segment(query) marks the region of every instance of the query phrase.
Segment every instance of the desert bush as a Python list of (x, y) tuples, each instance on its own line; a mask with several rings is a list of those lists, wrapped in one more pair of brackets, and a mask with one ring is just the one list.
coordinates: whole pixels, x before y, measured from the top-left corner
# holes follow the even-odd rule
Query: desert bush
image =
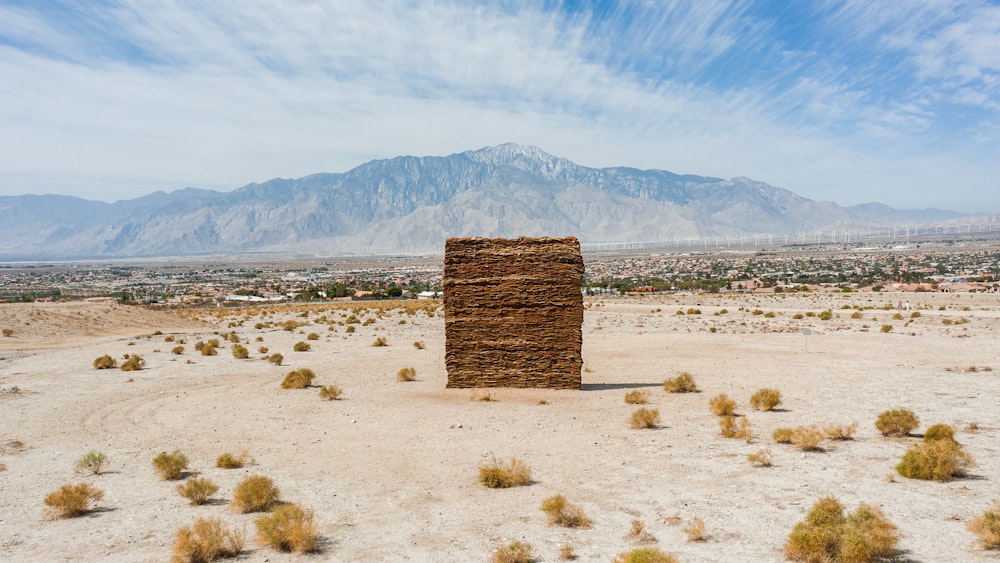
[(383, 337), (378, 337), (371, 345), (371, 346), (376, 347), (381, 347), (388, 346), (387, 340)]
[(697, 392), (698, 390), (693, 377), (689, 372), (683, 372), (675, 378), (665, 380), (663, 385), (666, 392), (673, 393), (678, 393)]
[(924, 434), (924, 441), (927, 442), (938, 440), (943, 440), (954, 441), (955, 428), (947, 424), (935, 424), (927, 429)]
[(856, 311), (852, 313), (850, 318), (853, 319), (858, 319), (862, 318), (862, 314), (861, 311)]
[(578, 557), (573, 547), (569, 545), (565, 545), (560, 547), (559, 555), (557, 560), (563, 561), (567, 561), (576, 560)]
[(219, 348), (221, 345), (219, 339), (214, 338), (206, 341), (206, 346), (210, 346), (214, 348)]
[(195, 343), (195, 350), (200, 352), (205, 346), (205, 343), (200, 340)]
[(303, 352), (310, 351), (311, 347), (309, 343), (302, 341), (298, 341), (293, 346), (293, 351), (298, 352)]
[(318, 526), (314, 523), (314, 514), (312, 510), (307, 510), (296, 504), (284, 504), (276, 507), (272, 513), (258, 518), (255, 522), (257, 530), (257, 538), (260, 543), (281, 551), (300, 553), (309, 553), (317, 550), (317, 541), (319, 534)]
[(834, 498), (828, 497), (819, 500), (811, 509), (804, 520), (795, 525), (784, 547), (784, 553), (790, 560), (814, 563), (827, 562), (866, 563), (894, 555), (899, 537), (895, 525), (888, 521), (880, 509), (874, 506), (863, 504), (853, 513), (845, 516), (843, 506)]
[(244, 346), (240, 344), (234, 344), (231, 349), (233, 357), (237, 359), (245, 359), (249, 357), (249, 350)]
[(414, 348), (418, 349), (419, 350), (425, 349), (425, 345), (424, 342), (420, 341), (414, 341), (413, 344)]
[(227, 337), (227, 340), (232, 343), (238, 343), (239, 341), (239, 337), (235, 332), (231, 332)]
[(534, 563), (538, 560), (534, 553), (532, 544), (516, 541), (499, 548), (493, 553), (492, 563)]
[(322, 400), (337, 400), (342, 393), (342, 389), (335, 385), (329, 385), (327, 386), (323, 386), (320, 388), (319, 395)]
[(278, 366), (282, 364), (283, 360), (283, 356), (279, 353), (272, 353), (268, 358), (268, 362)]
[(800, 426), (793, 431), (791, 437), (791, 444), (803, 451), (821, 451), (822, 449), (820, 445), (827, 436), (815, 426), (811, 426)]
[(752, 440), (753, 434), (748, 421), (746, 418), (740, 418), (738, 422), (736, 416), (725, 416), (719, 418), (720, 436), (727, 438), (742, 438), (749, 444)]
[(479, 467), (479, 481), (486, 486), (490, 488), (508, 488), (516, 486), (524, 486), (529, 485), (533, 482), (531, 478), (529, 467), (522, 461), (516, 458), (512, 458), (509, 464), (503, 466), (494, 456), (492, 462), (487, 465)]
[(772, 438), (778, 443), (785, 444), (790, 444), (792, 440), (792, 436), (794, 432), (794, 429), (785, 427), (781, 427), (774, 430), (772, 434)]
[(688, 308), (686, 312), (687, 315), (699, 315), (702, 313), (700, 309), (694, 308)]
[(12, 337), (14, 334), (14, 330), (10, 328), (4, 328), (3, 330), (2, 328), (2, 333), (3, 337)]
[(796, 313), (791, 317), (795, 320), (800, 320), (804, 318), (803, 314), (801, 313)]
[(984, 549), (1000, 549), (1000, 501), (995, 501), (991, 507), (981, 515), (974, 517), (966, 524), (966, 528), (971, 532), (978, 537), (980, 547)]
[(402, 382), (409, 382), (414, 381), (416, 376), (416, 372), (415, 368), (411, 367), (405, 367), (400, 369), (397, 373), (397, 381)]
[(117, 367), (117, 360), (109, 355), (105, 354), (97, 358), (93, 361), (93, 365), (94, 369), (109, 369)]
[(217, 355), (217, 347), (207, 343), (202, 346), (200, 350), (201, 355), (206, 356), (213, 356)]
[(355, 332), (356, 330), (355, 326), (351, 325), (348, 325), (345, 330), (346, 333), (350, 334)]
[(318, 333), (312, 332), (307, 335), (307, 340), (314, 341), (319, 339), (319, 337)]
[(203, 563), (210, 562), (223, 558), (237, 557), (243, 550), (245, 545), (245, 537), (244, 533), (226, 529), (218, 518), (198, 518), (191, 527), (183, 527), (178, 530), (174, 540), (172, 563)]
[(185, 347), (181, 345), (179, 345), (172, 348), (171, 353), (175, 355), (180, 355), (184, 353)]
[(904, 477), (914, 479), (944, 481), (948, 481), (955, 477), (964, 476), (968, 468), (975, 466), (974, 458), (957, 443), (951, 440), (938, 439), (925, 442), (912, 446), (904, 455), (896, 467), (897, 472)]
[(247, 451), (243, 451), (237, 457), (228, 452), (221, 454), (216, 461), (216, 467), (226, 469), (231, 469), (242, 468), (245, 464), (249, 455)]
[(75, 468), (78, 473), (84, 474), (101, 475), (107, 468), (109, 461), (107, 456), (101, 452), (93, 450), (80, 457), (75, 464)]
[(258, 349), (258, 353), (263, 354), (267, 354), (269, 350), (270, 349), (266, 346), (260, 346)]
[(893, 326), (890, 324), (882, 324), (880, 328), (880, 332), (885, 333), (891, 332), (893, 330)]
[(706, 539), (704, 534), (705, 530), (705, 522), (699, 517), (694, 517), (689, 524), (682, 528), (682, 530), (687, 536), (687, 541), (691, 542), (696, 541), (705, 541)]
[(146, 363), (144, 359), (137, 354), (133, 354), (122, 364), (120, 369), (123, 371), (136, 371), (144, 369)]
[(732, 416), (735, 414), (736, 402), (728, 397), (726, 394), (720, 394), (710, 400), (710, 408), (712, 412), (718, 416)]
[(821, 312), (817, 315), (818, 319), (825, 321), (831, 320), (833, 318), (833, 314), (831, 310), (828, 309)]
[(618, 554), (614, 559), (614, 563), (678, 563), (678, 559), (671, 554), (666, 553), (657, 548), (645, 547)]
[(651, 429), (656, 428), (660, 420), (659, 410), (653, 409), (639, 408), (630, 416), (630, 427), (634, 429)]
[(207, 478), (193, 477), (184, 483), (175, 487), (179, 495), (189, 500), (192, 505), (203, 505), (214, 493), (218, 491), (219, 487)]
[(764, 411), (770, 411), (776, 406), (781, 403), (781, 394), (779, 390), (770, 388), (762, 388), (753, 394), (750, 399), (750, 403), (753, 409)]
[(824, 433), (828, 439), (839, 441), (846, 441), (853, 440), (853, 436), (856, 431), (858, 426), (858, 422), (853, 422), (847, 425), (842, 425), (838, 424), (828, 425), (824, 428)]
[(238, 483), (234, 490), (231, 506), (237, 513), (245, 513), (265, 511), (273, 507), (279, 500), (280, 492), (271, 479), (262, 475), (250, 475)]
[(541, 510), (547, 514), (550, 524), (564, 527), (575, 528), (589, 528), (592, 522), (585, 514), (581, 506), (568, 502), (564, 496), (560, 494), (544, 499), (541, 505)]
[(183, 472), (188, 466), (188, 457), (178, 450), (176, 450), (170, 453), (162, 452), (153, 458), (152, 464), (157, 472), (163, 480), (176, 480), (182, 478)]
[(884, 436), (894, 436), (899, 437), (906, 436), (919, 425), (919, 419), (913, 412), (907, 409), (897, 409), (885, 411), (880, 413), (875, 423), (876, 428)]
[(755, 453), (747, 455), (747, 460), (753, 465), (758, 465), (762, 467), (772, 467), (772, 462), (770, 452), (766, 449), (760, 449)]
[(627, 392), (624, 398), (625, 403), (630, 404), (646, 404), (648, 401), (648, 393), (643, 390), (632, 390), (634, 391)]
[(64, 485), (54, 492), (45, 497), (44, 503), (53, 509), (57, 517), (67, 518), (80, 516), (88, 512), (90, 504), (103, 498), (103, 491), (85, 483), (81, 483), (74, 485)]
[(314, 372), (310, 369), (306, 368), (301, 368), (288, 372), (281, 384), (282, 389), (301, 389), (310, 386), (315, 376)]

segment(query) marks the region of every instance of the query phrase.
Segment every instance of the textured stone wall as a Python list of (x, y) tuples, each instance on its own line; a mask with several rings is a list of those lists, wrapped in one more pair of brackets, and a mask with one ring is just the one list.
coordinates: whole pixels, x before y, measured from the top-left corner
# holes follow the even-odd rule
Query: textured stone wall
[(463, 388), (482, 387), (522, 387), (564, 389), (580, 389), (583, 307), (581, 291), (584, 269), (579, 243), (575, 237), (501, 239), (479, 238), (451, 238), (446, 241), (443, 290), (445, 312), (447, 387)]

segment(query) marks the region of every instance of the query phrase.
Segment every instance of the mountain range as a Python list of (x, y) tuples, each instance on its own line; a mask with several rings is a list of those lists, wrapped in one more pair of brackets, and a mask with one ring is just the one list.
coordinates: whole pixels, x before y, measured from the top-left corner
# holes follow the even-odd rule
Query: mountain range
[(935, 222), (957, 217), (961, 214), (937, 209), (898, 210), (876, 203), (848, 207), (803, 198), (789, 191), (746, 178), (724, 179), (622, 167), (588, 168), (530, 146), (506, 144), (440, 157), (399, 157), (368, 162), (344, 173), (320, 173), (297, 179), (275, 179), (226, 192), (189, 188), (110, 203), (57, 195), (0, 196), (0, 259), (28, 259), (177, 256), (251, 252), (349, 254), (442, 251), (445, 238), (455, 236), (575, 236), (583, 242), (648, 241), (812, 232), (832, 226)]

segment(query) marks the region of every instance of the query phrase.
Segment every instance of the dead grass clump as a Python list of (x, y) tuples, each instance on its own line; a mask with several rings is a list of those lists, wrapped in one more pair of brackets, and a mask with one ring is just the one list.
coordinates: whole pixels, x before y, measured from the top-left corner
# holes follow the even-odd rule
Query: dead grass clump
[(630, 524), (630, 531), (625, 537), (639, 543), (653, 543), (657, 541), (655, 537), (645, 529), (645, 525), (641, 520), (633, 519)]
[(978, 537), (980, 546), (984, 549), (1000, 549), (1000, 501), (995, 501), (989, 510), (980, 515), (973, 518), (966, 524), (966, 528), (971, 532)]
[(531, 476), (529, 467), (522, 461), (516, 458), (512, 458), (509, 464), (503, 465), (494, 457), (489, 465), (479, 466), (479, 481), (488, 488), (508, 488), (516, 486), (526, 486), (533, 483)]
[(955, 428), (947, 424), (935, 424), (927, 429), (924, 434), (924, 441), (927, 442), (938, 440), (943, 440), (954, 441)]
[(632, 413), (630, 420), (630, 427), (634, 429), (655, 429), (660, 421), (659, 411), (656, 409), (651, 409), (641, 408)]
[(192, 505), (201, 505), (207, 502), (210, 497), (218, 491), (219, 487), (207, 478), (193, 477), (182, 484), (177, 486), (176, 489), (179, 495), (189, 500)]
[(245, 513), (267, 511), (279, 501), (280, 492), (271, 479), (262, 475), (251, 475), (239, 482), (234, 490), (231, 506), (237, 513)]
[(312, 381), (315, 377), (315, 373), (310, 368), (299, 368), (299, 369), (288, 372), (281, 384), (281, 388), (286, 389), (302, 389), (311, 385)]
[(718, 416), (733, 416), (735, 413), (736, 404), (735, 400), (730, 399), (726, 394), (720, 394), (710, 400), (710, 407), (712, 412)]
[(247, 359), (249, 356), (249, 350), (244, 346), (240, 344), (234, 344), (231, 349), (233, 357), (237, 359)]
[(849, 563), (866, 563), (894, 555), (899, 537), (895, 525), (888, 521), (879, 508), (863, 504), (852, 514), (845, 516), (843, 507), (835, 498), (828, 497), (818, 500), (803, 521), (795, 525), (784, 547), (785, 556), (794, 561), (821, 562), (833, 561)]
[(882, 412), (878, 417), (875, 423), (876, 427), (883, 436), (903, 437), (907, 435), (919, 425), (919, 419), (913, 412), (907, 409), (896, 409)]
[(624, 400), (626, 404), (646, 404), (648, 401), (648, 392), (641, 390), (634, 390), (626, 393)]
[(762, 388), (751, 396), (750, 401), (752, 408), (762, 411), (770, 411), (776, 406), (781, 403), (781, 394), (779, 390), (770, 388)]
[(280, 366), (283, 361), (283, 356), (279, 353), (272, 353), (267, 359), (268, 362), (274, 365)]
[(319, 395), (322, 400), (338, 400), (342, 393), (342, 389), (335, 385), (329, 385), (327, 386), (323, 386), (320, 388)]
[(687, 542), (697, 542), (706, 541), (705, 530), (705, 522), (699, 517), (694, 517), (689, 524), (682, 528), (682, 530), (687, 536)]
[(75, 467), (76, 471), (82, 474), (101, 475), (107, 468), (109, 461), (107, 456), (101, 452), (93, 450), (81, 456), (76, 462)]
[(109, 355), (105, 354), (97, 358), (93, 361), (93, 365), (94, 369), (111, 369), (117, 367), (117, 360)]
[(801, 426), (793, 430), (791, 437), (791, 444), (803, 451), (823, 451), (820, 445), (827, 436), (814, 425), (810, 426)]
[(381, 347), (388, 346), (388, 344), (387, 340), (383, 337), (378, 337), (371, 345), (371, 346), (376, 347)]
[(216, 461), (216, 467), (226, 469), (233, 469), (242, 468), (245, 464), (249, 456), (248, 451), (243, 451), (237, 457), (228, 452), (221, 454)]
[(311, 345), (304, 341), (298, 341), (293, 346), (293, 351), (298, 352), (305, 352), (311, 350)]
[(614, 563), (678, 563), (678, 559), (671, 554), (666, 553), (659, 549), (647, 547), (648, 548), (639, 548), (626, 552), (618, 554), (614, 559)]
[(671, 393), (680, 393), (697, 392), (698, 389), (693, 377), (689, 372), (683, 372), (675, 378), (665, 380), (663, 386), (665, 391)]
[(967, 468), (975, 466), (975, 462), (971, 455), (962, 448), (956, 441), (939, 439), (928, 441), (912, 446), (904, 455), (896, 467), (897, 472), (904, 477), (914, 479), (944, 481), (948, 481), (955, 477), (965, 476)]
[(827, 438), (831, 440), (842, 441), (849, 441), (854, 439), (853, 437), (859, 424), (855, 421), (847, 425), (836, 424), (828, 425), (824, 428), (824, 432)]
[(760, 449), (755, 453), (747, 455), (747, 459), (753, 466), (768, 467), (772, 467), (772, 462), (770, 452), (766, 449)]
[(129, 357), (126, 360), (121, 366), (121, 371), (136, 371), (144, 369), (146, 363), (144, 359), (137, 354), (134, 354)]
[(409, 382), (414, 381), (416, 376), (416, 372), (415, 368), (411, 367), (405, 367), (400, 369), (397, 373), (397, 381), (402, 382)]
[(774, 430), (772, 434), (772, 438), (778, 443), (783, 444), (790, 444), (792, 440), (792, 436), (794, 432), (794, 429), (786, 427), (782, 427)]
[(499, 548), (493, 553), (492, 563), (534, 563), (538, 560), (534, 553), (532, 544), (516, 541)]
[(218, 518), (198, 518), (191, 527), (184, 527), (178, 530), (174, 540), (172, 563), (202, 563), (214, 561), (223, 558), (235, 557), (243, 551), (245, 544), (245, 533), (232, 530), (227, 530)]
[(176, 450), (170, 453), (162, 452), (153, 458), (152, 464), (157, 472), (163, 480), (176, 480), (182, 478), (183, 472), (188, 466), (188, 457), (178, 450)]
[(272, 513), (258, 518), (255, 523), (257, 530), (257, 538), (260, 543), (281, 551), (300, 553), (309, 553), (317, 550), (317, 541), (319, 534), (318, 526), (314, 523), (314, 511), (305, 509), (296, 504), (287, 504), (276, 507)]
[(563, 561), (567, 561), (576, 560), (578, 557), (573, 547), (569, 545), (565, 545), (560, 547), (559, 555), (557, 560)]
[(414, 341), (413, 344), (414, 348), (420, 350), (425, 349), (425, 346), (424, 342), (420, 341)]
[(551, 497), (544, 499), (540, 507), (548, 516), (550, 524), (571, 528), (588, 528), (592, 525), (592, 521), (586, 516), (581, 506), (568, 502), (563, 495), (556, 495)]
[(90, 504), (103, 498), (103, 491), (85, 483), (81, 483), (74, 485), (68, 484), (61, 487), (56, 491), (46, 496), (43, 502), (52, 509), (59, 518), (68, 518), (80, 516), (88, 512)]

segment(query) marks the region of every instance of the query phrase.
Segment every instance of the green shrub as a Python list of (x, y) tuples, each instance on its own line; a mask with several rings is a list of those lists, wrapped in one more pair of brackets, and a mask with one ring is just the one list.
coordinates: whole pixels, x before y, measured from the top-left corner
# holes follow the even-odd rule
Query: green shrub
[(189, 500), (192, 505), (201, 505), (205, 503), (220, 488), (207, 478), (193, 477), (182, 484), (177, 486), (176, 489), (179, 495)]
[(991, 507), (981, 515), (975, 517), (965, 524), (968, 530), (978, 537), (980, 547), (984, 549), (1000, 549), (1000, 501), (995, 501)]
[(907, 409), (896, 409), (885, 411), (880, 413), (875, 423), (876, 428), (882, 435), (899, 437), (906, 436), (919, 425), (919, 420), (913, 412)]
[(202, 563), (214, 561), (218, 559), (236, 557), (243, 551), (245, 544), (245, 534), (234, 530), (227, 530), (218, 518), (198, 518), (191, 527), (183, 527), (178, 530), (174, 540), (172, 563)]
[(261, 475), (251, 475), (239, 482), (234, 490), (234, 496), (231, 506), (237, 513), (245, 513), (267, 511), (279, 502), (280, 492), (271, 479)]
[(508, 488), (516, 486), (524, 486), (532, 484), (531, 476), (529, 467), (522, 461), (516, 458), (512, 458), (509, 464), (503, 465), (494, 457), (489, 465), (479, 467), (479, 481), (488, 488)]
[(776, 406), (781, 403), (781, 394), (779, 390), (770, 388), (762, 388), (753, 394), (750, 399), (750, 403), (753, 409), (764, 411), (770, 411)]
[(852, 514), (845, 516), (843, 506), (834, 498), (829, 497), (818, 500), (804, 520), (795, 525), (784, 547), (784, 552), (787, 558), (795, 561), (818, 562), (866, 563), (894, 555), (899, 537), (895, 525), (888, 521), (880, 509), (874, 506), (863, 504)]
[(927, 429), (924, 434), (924, 441), (928, 442), (936, 440), (945, 440), (954, 441), (955, 429), (951, 426), (947, 424), (935, 424)]
[(726, 394), (720, 394), (710, 400), (710, 408), (712, 412), (718, 416), (732, 416), (735, 414), (736, 402), (728, 397)]
[(302, 389), (310, 386), (315, 376), (314, 372), (310, 369), (306, 368), (299, 368), (299, 369), (288, 372), (281, 384), (282, 389)]
[(298, 352), (305, 352), (311, 350), (311, 346), (308, 342), (300, 341), (293, 344), (293, 351)]
[(698, 389), (693, 377), (689, 372), (684, 372), (672, 379), (668, 379), (664, 381), (664, 391), (671, 393), (678, 393), (697, 392)]
[(629, 424), (632, 429), (655, 429), (660, 421), (659, 411), (656, 409), (639, 408), (631, 415)]
[(14, 334), (14, 330), (10, 328), (4, 328), (3, 330), (2, 328), (2, 333), (3, 337), (12, 337)]
[(182, 478), (183, 472), (188, 466), (188, 458), (178, 450), (176, 450), (170, 453), (162, 452), (153, 458), (152, 464), (157, 472), (163, 480), (176, 480)]
[(61, 518), (67, 518), (80, 516), (88, 512), (90, 504), (103, 498), (103, 491), (83, 482), (75, 485), (64, 485), (54, 492), (45, 497), (44, 503), (53, 509), (56, 515)]
[(538, 561), (533, 551), (532, 544), (516, 541), (499, 548), (493, 553), (492, 563), (534, 563)]
[(97, 358), (93, 361), (93, 365), (94, 369), (109, 369), (117, 367), (117, 360), (109, 355), (105, 354)]
[(75, 467), (78, 473), (85, 474), (100, 475), (106, 470), (109, 462), (107, 456), (101, 452), (92, 450), (79, 458), (76, 462)]
[(645, 547), (618, 554), (614, 559), (614, 563), (678, 563), (678, 559), (671, 554), (666, 553), (657, 548)]
[(548, 515), (549, 524), (572, 528), (589, 528), (592, 522), (585, 514), (582, 508), (578, 505), (568, 502), (563, 495), (556, 495), (543, 500), (540, 509)]
[(904, 477), (925, 480), (948, 481), (955, 477), (964, 476), (967, 468), (976, 466), (972, 456), (953, 440), (938, 439), (928, 441), (912, 446), (904, 455), (902, 459), (896, 467), (897, 472)]

